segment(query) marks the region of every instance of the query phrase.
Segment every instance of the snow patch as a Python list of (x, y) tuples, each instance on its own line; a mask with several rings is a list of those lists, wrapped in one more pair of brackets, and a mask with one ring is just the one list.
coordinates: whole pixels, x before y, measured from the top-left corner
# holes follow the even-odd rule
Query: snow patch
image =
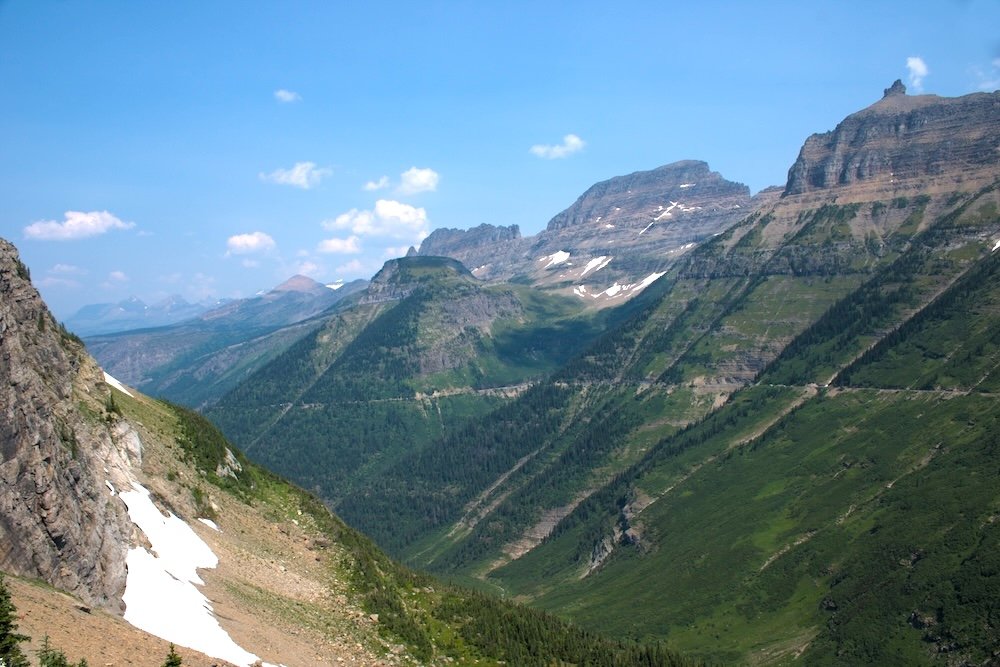
[(609, 297), (613, 297), (616, 296), (626, 288), (616, 282), (613, 286), (604, 291), (603, 294)]
[(210, 519), (206, 518), (199, 518), (198, 521), (202, 523), (217, 532), (221, 532), (221, 531), (216, 523)]
[(548, 260), (548, 263), (542, 268), (546, 268), (566, 262), (570, 257), (570, 253), (563, 251), (558, 251), (551, 255), (542, 257), (537, 261), (543, 261)]
[(111, 497), (116, 495), (116, 491), (113, 485), (110, 481), (111, 480), (106, 480), (105, 483), (110, 492)]
[(106, 383), (120, 391), (130, 397), (134, 397), (133, 395), (123, 384), (106, 372), (104, 372), (104, 378)]
[(335, 291), (339, 289), (344, 286), (344, 280), (339, 280), (330, 284), (326, 284), (325, 287)]
[(994, 252), (1000, 249), (1000, 240), (997, 240), (991, 251), (992, 252)]
[(640, 291), (644, 289), (664, 275), (667, 272), (654, 272), (635, 285), (631, 286), (631, 291)]
[(608, 223), (604, 225), (605, 230), (606, 229), (614, 229), (615, 227), (615, 225)]
[(679, 185), (679, 188), (684, 189), (692, 187), (696, 185), (696, 183), (685, 183)]
[(130, 624), (165, 640), (238, 665), (251, 665), (260, 658), (238, 646), (219, 624), (208, 600), (194, 585), (204, 585), (197, 572), (197, 568), (216, 568), (219, 559), (185, 522), (172, 514), (165, 516), (154, 506), (147, 489), (133, 481), (133, 490), (120, 492), (131, 519), (144, 533), (152, 546), (152, 552), (142, 547), (131, 548), (127, 555), (127, 579), (123, 600), (126, 605), (124, 617)]
[(611, 261), (612, 257), (608, 256), (602, 256), (590, 260), (580, 274), (581, 279), (589, 273), (598, 271), (606, 267)]

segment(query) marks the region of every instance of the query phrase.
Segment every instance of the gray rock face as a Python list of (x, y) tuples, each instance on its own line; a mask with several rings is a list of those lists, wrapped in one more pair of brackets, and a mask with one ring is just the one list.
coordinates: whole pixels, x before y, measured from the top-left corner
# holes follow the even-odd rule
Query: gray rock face
[(751, 197), (746, 185), (725, 180), (719, 173), (711, 171), (706, 162), (686, 159), (648, 171), (642, 171), (610, 179), (593, 185), (569, 208), (552, 218), (546, 227), (549, 232), (590, 223), (643, 228), (673, 201), (685, 203), (688, 208), (698, 207), (702, 210), (729, 210), (736, 206), (747, 206)]
[(528, 245), (522, 237), (518, 225), (504, 227), (482, 224), (468, 230), (444, 228), (436, 229), (421, 243), (419, 250), (411, 248), (407, 256), (444, 256), (459, 260), (479, 278), (486, 280), (507, 278), (514, 272), (514, 268), (523, 262), (523, 256)]
[(978, 93), (955, 98), (944, 98), (932, 95), (908, 96), (903, 85), (897, 80), (879, 102), (846, 118), (831, 132), (813, 135), (806, 141), (789, 173), (784, 195), (796, 195), (823, 189), (870, 183), (881, 187), (902, 189), (908, 181), (919, 182), (922, 188), (933, 187), (937, 178), (948, 179), (940, 185), (952, 188), (966, 180), (970, 186), (992, 180), (1000, 155), (1000, 93)]
[(138, 456), (135, 434), (127, 424), (107, 422), (98, 414), (85, 416), (78, 405), (101, 406), (110, 392), (100, 370), (79, 345), (59, 328), (40, 298), (13, 246), (0, 238), (0, 456), (0, 568), (25, 576), (40, 578), (83, 599), (86, 603), (120, 612), (126, 576), (125, 558), (133, 528), (123, 503), (111, 494), (108, 484), (127, 484), (130, 458)]
[[(515, 277), (539, 287), (561, 290), (592, 303), (610, 303), (614, 300), (594, 300), (599, 292), (612, 286), (635, 284), (655, 272), (662, 272), (697, 243), (728, 228), (749, 213), (752, 203), (748, 187), (742, 184), (728, 181), (702, 161), (684, 160), (654, 169), (611, 178), (591, 186), (575, 203), (551, 219), (545, 230), (532, 237), (521, 237), (516, 227), (500, 228), (484, 225), (468, 231), (436, 230), (424, 242), (416, 254), (449, 256), (461, 260), (478, 279), (501, 282)], [(617, 302), (624, 300), (630, 292), (613, 290)]]

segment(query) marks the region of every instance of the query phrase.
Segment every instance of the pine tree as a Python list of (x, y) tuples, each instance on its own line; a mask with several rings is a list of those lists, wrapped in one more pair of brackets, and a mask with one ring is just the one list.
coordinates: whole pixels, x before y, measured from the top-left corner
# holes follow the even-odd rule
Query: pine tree
[(166, 661), (163, 663), (163, 667), (182, 667), (182, 660), (180, 656), (176, 653), (174, 645), (171, 643)]
[(11, 600), (11, 596), (5, 584), (3, 574), (0, 572), (0, 660), (7, 667), (29, 667), (29, 663), (20, 649), (19, 644), (28, 640), (28, 637), (17, 633), (16, 614), (16, 609)]

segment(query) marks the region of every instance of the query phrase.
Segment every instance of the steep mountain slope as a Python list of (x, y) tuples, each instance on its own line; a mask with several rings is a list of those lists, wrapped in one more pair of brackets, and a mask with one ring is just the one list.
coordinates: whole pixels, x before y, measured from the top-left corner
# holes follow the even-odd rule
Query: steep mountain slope
[(334, 290), (303, 276), (295, 276), (265, 294), (249, 299), (233, 301), (187, 321), (164, 327), (85, 338), (88, 349), (111, 374), (150, 394), (198, 407), (210, 404), (232, 387), (318, 325), (314, 318), (343, 299), (350, 297), (366, 285), (366, 281), (356, 281)]
[(11, 245), (0, 240), (0, 299), (6, 393), (1, 397), (7, 417), (0, 439), (0, 522), (3, 571), (30, 578), (39, 577), (80, 599), (19, 579), (13, 586), (20, 632), (50, 636), (76, 660), (160, 664), (170, 641), (204, 651), (181, 650), (187, 665), (256, 663), (258, 657), (286, 665), (369, 664), (535, 664), (688, 665), (660, 645), (638, 646), (584, 633), (550, 616), (450, 587), (400, 568), (311, 496), (252, 464), (200, 415), (135, 393), (100, 371), (75, 338), (56, 327)]
[[(704, 638), (716, 640), (710, 656), (728, 660), (783, 661), (808, 649), (816, 662), (841, 652), (853, 662), (881, 662), (890, 654), (856, 645), (850, 631), (830, 635), (818, 607), (841, 562), (860, 574), (870, 552), (858, 532), (840, 534), (816, 517), (852, 517), (862, 499), (890, 497), (878, 490), (921, 464), (942, 437), (987, 453), (995, 397), (987, 393), (953, 400), (991, 382), (996, 314), (988, 308), (975, 324), (976, 347), (954, 356), (941, 341), (910, 343), (907, 359), (933, 348), (951, 365), (923, 369), (920, 384), (962, 378), (951, 391), (925, 396), (843, 393), (832, 404), (823, 388), (875, 344), (905, 331), (955, 290), (968, 290), (970, 276), (982, 276), (1000, 237), (997, 149), (1000, 144), (998, 94), (962, 98), (908, 97), (895, 85), (885, 99), (845, 120), (832, 134), (850, 141), (825, 141), (822, 134), (807, 141), (781, 198), (772, 191), (759, 209), (695, 250), (629, 305), (632, 316), (542, 383), (493, 413), (443, 434), (439, 443), (403, 457), (338, 504), (342, 515), (410, 562), (455, 576), (476, 578), (596, 627), (669, 638), (695, 650), (704, 650)], [(823, 569), (811, 570), (812, 586), (773, 565), (811, 539), (823, 524)], [(922, 635), (946, 652), (935, 630), (911, 634), (883, 624), (878, 632), (897, 633), (905, 659), (918, 662), (932, 659), (921, 647)], [(885, 166), (849, 170), (844, 178), (797, 192), (798, 173), (815, 173), (836, 162)], [(941, 457), (942, 479), (952, 479), (974, 460), (976, 481), (990, 479), (988, 453), (970, 459)], [(995, 511), (973, 513), (977, 502), (996, 503), (981, 485), (958, 510), (980, 529)], [(964, 630), (960, 642), (979, 661), (992, 650), (979, 631)], [(912, 611), (888, 592), (862, 605), (888, 605), (905, 626)], [(831, 488), (812, 467), (801, 473), (789, 467), (813, 458), (830, 466)], [(901, 370), (898, 351), (881, 357), (902, 375), (891, 386), (894, 390), (916, 381)], [(756, 442), (781, 443), (752, 458), (761, 465), (742, 469), (729, 461), (748, 460)], [(902, 440), (891, 440), (894, 419), (929, 417), (897, 429)], [(957, 341), (967, 334), (957, 322), (939, 324)], [(928, 526), (939, 525), (948, 513), (919, 515)], [(936, 158), (917, 169), (909, 151)], [(966, 576), (939, 561), (949, 581)], [(872, 514), (863, 513), (856, 526), (872, 527)], [(751, 502), (763, 488), (771, 506)], [(911, 622), (931, 627), (923, 611)], [(986, 610), (968, 623), (985, 622)], [(971, 416), (967, 430), (958, 415)]]
[[(989, 341), (1000, 335), (997, 274), (1000, 258), (988, 245), (976, 241), (951, 249), (959, 277), (914, 316), (906, 317), (922, 299), (912, 281), (898, 281), (903, 270), (932, 279), (923, 289), (937, 293), (944, 256), (927, 252), (919, 263), (904, 257), (833, 309), (795, 341), (750, 390), (745, 390), (705, 421), (657, 444), (639, 464), (587, 501), (540, 549), (493, 574), (514, 594), (537, 596), (535, 603), (585, 622), (669, 639), (681, 646), (693, 646), (714, 637), (716, 657), (779, 661), (801, 653), (809, 664), (963, 662), (980, 664), (997, 656), (996, 596), (1000, 582), (992, 563), (1000, 533), (994, 527), (1000, 492), (995, 485), (998, 348)], [(638, 624), (618, 622), (627, 607), (629, 615), (640, 609), (660, 609)], [(949, 220), (956, 227), (974, 223), (969, 210)], [(989, 226), (991, 237), (1000, 239), (1000, 221), (994, 213)], [(829, 380), (833, 370), (835, 388), (818, 390), (815, 380)], [(888, 328), (895, 332), (861, 355)], [(851, 383), (861, 377), (868, 389)]]
[(442, 433), (505, 402), (564, 361), (598, 332), (600, 320), (577, 317), (581, 307), (573, 300), (545, 295), (524, 286), (484, 286), (457, 261), (448, 258), (410, 257), (389, 261), (352, 308), (345, 308), (219, 401), (207, 414), (255, 459), (287, 475), (334, 503), (407, 452), (419, 450)]
[[(670, 639), (690, 648), (714, 638), (714, 658), (779, 662), (808, 649), (811, 664), (833, 660), (883, 663), (894, 655), (908, 664), (931, 661), (935, 651), (979, 662), (996, 650), (989, 603), (972, 612), (940, 589), (966, 580), (978, 599), (989, 599), (995, 579), (969, 571), (990, 554), (992, 516), (997, 498), (989, 467), (996, 397), (988, 393), (997, 360), (991, 341), (998, 331), (994, 275), (1000, 226), (996, 163), (965, 158), (954, 166), (897, 178), (891, 173), (785, 198), (702, 247), (662, 281), (665, 298), (567, 367), (559, 376), (565, 386), (582, 385), (592, 402), (597, 380), (616, 377), (636, 383), (601, 424), (621, 424), (604, 451), (617, 450), (616, 461), (641, 448), (642, 459), (605, 487), (552, 483), (566, 474), (538, 473), (511, 491), (516, 474), (488, 488), (501, 501), (480, 515), (469, 538), (454, 528), (408, 549), (416, 563), (487, 578), (508, 591), (589, 624)], [(915, 119), (917, 142), (935, 131), (934, 118), (955, 122), (928, 99), (877, 104), (844, 122), (880, 127), (903, 110)], [(713, 392), (721, 400), (766, 367), (758, 382), (699, 424), (673, 433), (662, 423), (696, 402), (682, 392)], [(936, 553), (932, 574), (888, 575), (883, 553), (901, 553), (909, 544), (913, 554)], [(971, 539), (951, 552), (931, 528), (952, 522)], [(819, 386), (854, 379), (892, 392), (825, 392)], [(991, 147), (996, 145), (996, 95), (974, 97), (976, 110), (993, 114)], [(584, 436), (564, 446), (574, 459), (593, 449)], [(864, 531), (891, 524), (910, 527), (865, 540)], [(893, 582), (873, 596), (870, 567)], [(955, 499), (947, 488), (967, 474), (972, 476)], [(889, 162), (906, 152), (898, 146), (883, 153)], [(951, 134), (938, 134), (938, 141), (959, 143)], [(850, 611), (836, 612), (848, 598)]]

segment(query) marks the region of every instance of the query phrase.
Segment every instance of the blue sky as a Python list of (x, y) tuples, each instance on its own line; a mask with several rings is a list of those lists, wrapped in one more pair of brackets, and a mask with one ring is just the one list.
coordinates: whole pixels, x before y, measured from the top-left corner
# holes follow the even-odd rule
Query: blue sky
[(1000, 2), (992, 0), (913, 2), (630, 2), (116, 2), (0, 0), (0, 235), (17, 244), (46, 300), (61, 319), (85, 304), (138, 296), (150, 303), (174, 293), (190, 299), (249, 296), (301, 271), (323, 282), (372, 276), (387, 258), (399, 255), (434, 228), (518, 224), (525, 235), (534, 234), (595, 181), (684, 159), (702, 159), (728, 179), (746, 183), (754, 192), (783, 180), (807, 135), (832, 129), (843, 117), (876, 101), (895, 78), (903, 79), (910, 91), (951, 96), (1000, 88)]

